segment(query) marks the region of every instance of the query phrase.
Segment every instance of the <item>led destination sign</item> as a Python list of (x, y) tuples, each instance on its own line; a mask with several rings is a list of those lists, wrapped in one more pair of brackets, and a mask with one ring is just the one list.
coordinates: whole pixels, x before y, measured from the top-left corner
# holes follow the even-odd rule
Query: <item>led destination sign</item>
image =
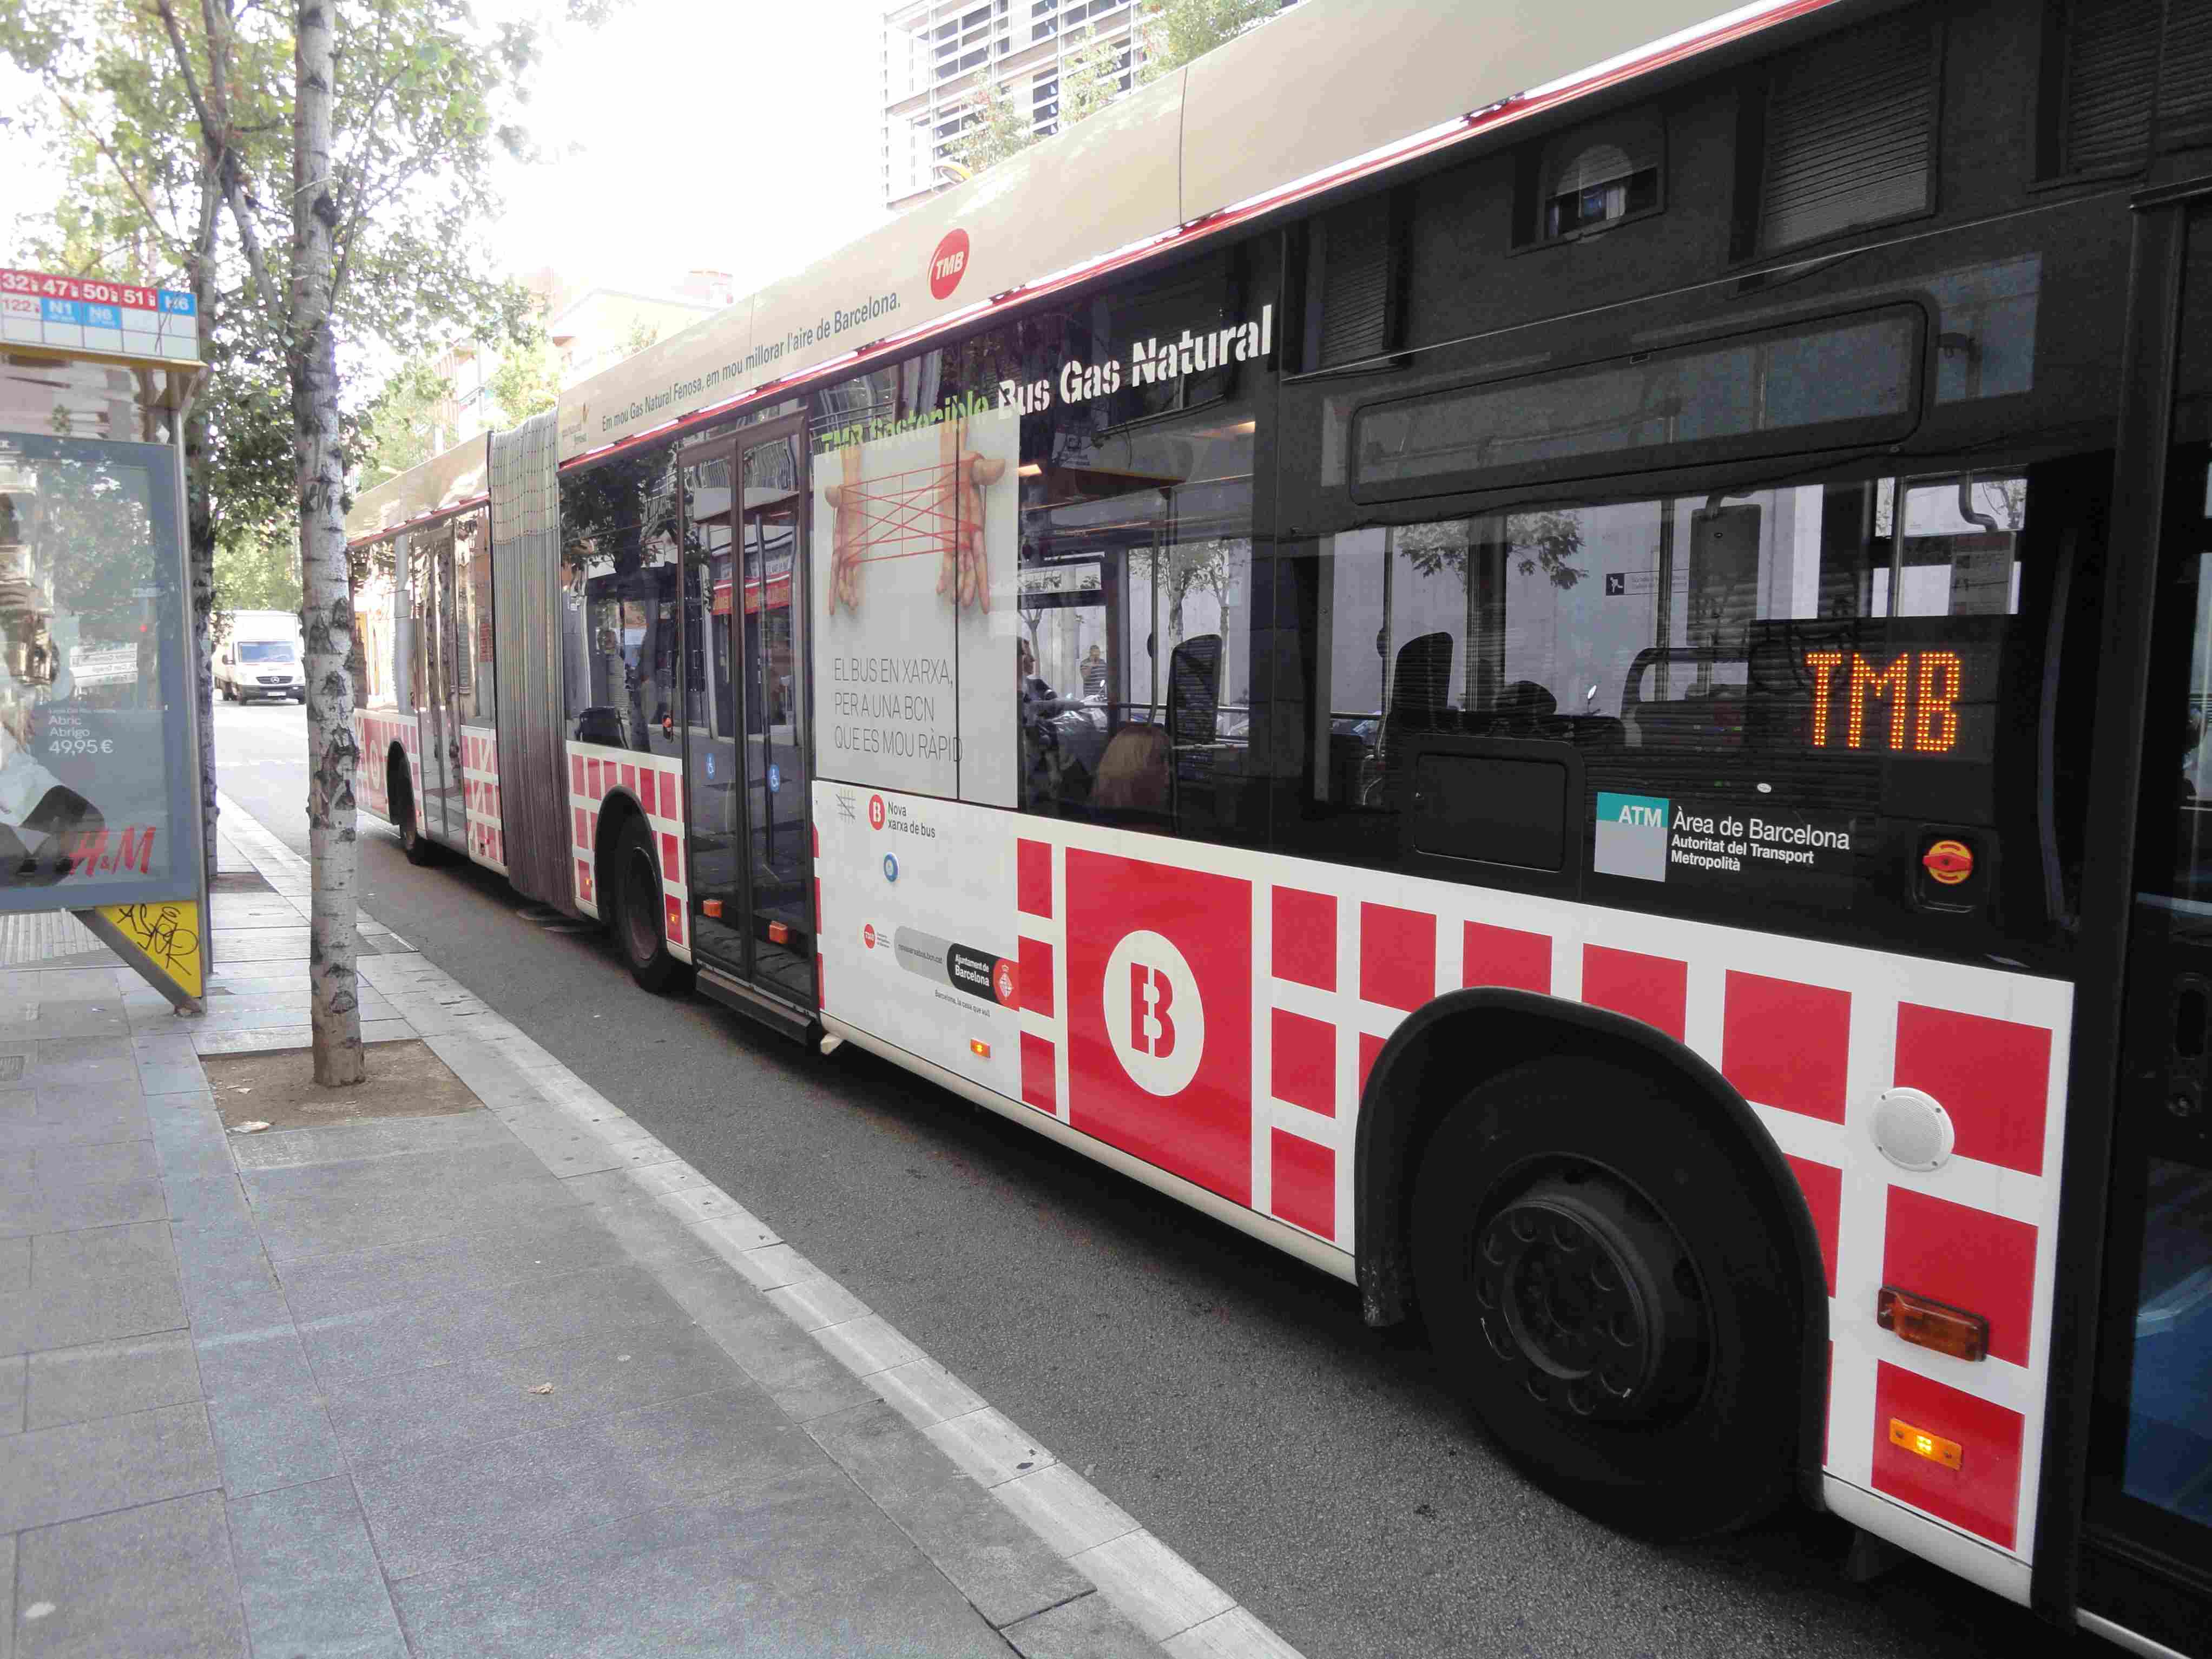
[(1805, 651), (1802, 659), (1812, 678), (1813, 705), (1808, 743), (1812, 747), (1947, 756), (1958, 750), (1960, 732), (1960, 705), (1965, 682), (1965, 665), (1960, 653), (1948, 649), (1901, 651), (1885, 662), (1861, 652), (1827, 648)]

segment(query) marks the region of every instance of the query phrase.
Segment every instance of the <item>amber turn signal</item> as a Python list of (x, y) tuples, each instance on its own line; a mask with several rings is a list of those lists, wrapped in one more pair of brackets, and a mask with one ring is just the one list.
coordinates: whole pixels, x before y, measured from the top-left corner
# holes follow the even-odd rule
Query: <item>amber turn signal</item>
[(1957, 1471), (1962, 1468), (1962, 1449), (1958, 1443), (1934, 1435), (1893, 1417), (1888, 1425), (1888, 1437), (1891, 1443), (1915, 1455)]
[(1985, 1316), (1950, 1307), (1888, 1285), (1879, 1291), (1877, 1314), (1879, 1326), (1908, 1342), (1967, 1361), (1981, 1361), (1988, 1353), (1989, 1325)]
[(969, 1045), (972, 1054), (980, 1058), (989, 1059), (991, 1053), (991, 1048), (988, 1043), (979, 1039), (971, 1039)]

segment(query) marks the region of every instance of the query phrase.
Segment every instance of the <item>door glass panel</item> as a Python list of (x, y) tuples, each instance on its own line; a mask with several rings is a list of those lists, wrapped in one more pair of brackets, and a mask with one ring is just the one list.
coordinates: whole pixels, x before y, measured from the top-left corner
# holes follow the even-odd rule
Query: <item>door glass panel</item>
[[(2162, 641), (2170, 664), (2187, 653), (2186, 682), (2153, 669), (2153, 707), (2146, 721), (2147, 840), (2131, 987), (2136, 1049), (2130, 1090), (2120, 1101), (2123, 1211), (2140, 1201), (2138, 1245), (2122, 1491), (2185, 1522), (2212, 1527), (2212, 1136), (2205, 1127), (2212, 1026), (2212, 523), (2203, 514), (2207, 469), (2203, 445), (2176, 454), (2193, 483), (2194, 511), (2184, 512), (2184, 489), (2172, 491), (2169, 575), (2160, 609), (2186, 621), (2187, 637)], [(2156, 841), (2170, 834), (2171, 858), (2157, 857)]]
[(737, 751), (737, 706), (729, 642), (732, 597), (732, 498), (730, 454), (726, 451), (692, 461), (682, 467), (686, 534), (684, 567), (686, 658), (692, 665), (686, 702), (686, 809), (693, 949), (696, 954), (740, 973), (747, 972), (740, 810)]
[(744, 448), (744, 497), (742, 602), (733, 617), (733, 635), (741, 639), (745, 769), (756, 979), (763, 988), (805, 1004), (813, 1001), (813, 950), (806, 781), (799, 701), (800, 649), (794, 594), (797, 556), (803, 532), (795, 436), (786, 436)]
[(2203, 369), (2212, 336), (2212, 219), (2199, 214), (2190, 229), (2179, 331), (2179, 375), (2166, 483), (2146, 713), (2136, 905), (2129, 947), (2125, 1047), (2116, 1110), (2108, 1326), (2098, 1390), (2102, 1417), (2094, 1474), (2118, 1489), (2098, 1512), (2104, 1522), (2177, 1563), (2212, 1561), (2212, 446), (2207, 443), (2212, 382)]

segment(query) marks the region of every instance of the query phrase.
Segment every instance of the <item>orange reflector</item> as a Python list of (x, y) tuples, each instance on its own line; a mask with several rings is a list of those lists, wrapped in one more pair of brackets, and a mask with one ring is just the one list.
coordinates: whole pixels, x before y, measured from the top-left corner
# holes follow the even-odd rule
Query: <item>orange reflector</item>
[(1973, 873), (1974, 860), (1971, 848), (1958, 840), (1946, 838), (1935, 842), (1923, 852), (1921, 861), (1933, 879), (1944, 885), (1957, 885), (1966, 880)]
[(703, 914), (708, 917), (719, 919), (722, 915), (722, 902), (719, 899), (706, 899), (702, 904)]
[(771, 921), (767, 927), (767, 936), (771, 942), (780, 945), (788, 944), (790, 940), (790, 929), (787, 924), (778, 921)]
[(971, 1039), (969, 1045), (972, 1053), (978, 1057), (987, 1059), (990, 1057), (991, 1048), (989, 1044), (981, 1040)]
[(1987, 1357), (1989, 1328), (1986, 1317), (1951, 1307), (1886, 1285), (1879, 1291), (1877, 1314), (1878, 1324), (1907, 1342), (1966, 1360), (1978, 1361)]
[(1957, 1471), (1962, 1468), (1962, 1447), (1957, 1443), (1929, 1433), (1893, 1417), (1888, 1425), (1888, 1435), (1891, 1443), (1915, 1455)]

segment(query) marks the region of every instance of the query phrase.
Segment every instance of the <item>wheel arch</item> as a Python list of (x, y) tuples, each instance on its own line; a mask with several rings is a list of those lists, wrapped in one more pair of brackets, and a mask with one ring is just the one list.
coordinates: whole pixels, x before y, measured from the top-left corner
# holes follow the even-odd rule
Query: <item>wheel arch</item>
[[(405, 791), (405, 798), (411, 807), (414, 804), (412, 775), (403, 742), (395, 738), (386, 742), (384, 774), (386, 782), (386, 805), (396, 809), (398, 804), (392, 783), (396, 776), (398, 787)], [(388, 815), (391, 822), (398, 823), (396, 810)]]
[[(600, 921), (612, 925), (612, 908), (607, 897), (614, 872), (612, 865), (624, 830), (632, 818), (647, 819), (641, 803), (632, 792), (618, 787), (605, 793), (598, 809), (592, 860), (593, 897)], [(660, 871), (658, 846), (653, 848), (656, 872), (665, 884), (665, 874)]]
[(1498, 988), (1469, 988), (1440, 996), (1402, 1021), (1379, 1054), (1364, 1090), (1355, 1136), (1354, 1205), (1358, 1279), (1367, 1322), (1385, 1325), (1407, 1317), (1413, 1305), (1410, 1235), (1412, 1182), (1424, 1148), (1441, 1118), (1474, 1086), (1515, 1066), (1544, 1059), (1570, 1043), (1579, 1055), (1605, 1059), (1661, 1079), (1698, 1111), (1743, 1179), (1743, 1191), (1774, 1228), (1797, 1268), (1803, 1389), (1798, 1460), (1800, 1488), (1817, 1505), (1826, 1407), (1828, 1292), (1820, 1242), (1808, 1206), (1778, 1146), (1741, 1096), (1717, 1070), (1687, 1047), (1640, 1021), (1606, 1010), (1540, 994)]

